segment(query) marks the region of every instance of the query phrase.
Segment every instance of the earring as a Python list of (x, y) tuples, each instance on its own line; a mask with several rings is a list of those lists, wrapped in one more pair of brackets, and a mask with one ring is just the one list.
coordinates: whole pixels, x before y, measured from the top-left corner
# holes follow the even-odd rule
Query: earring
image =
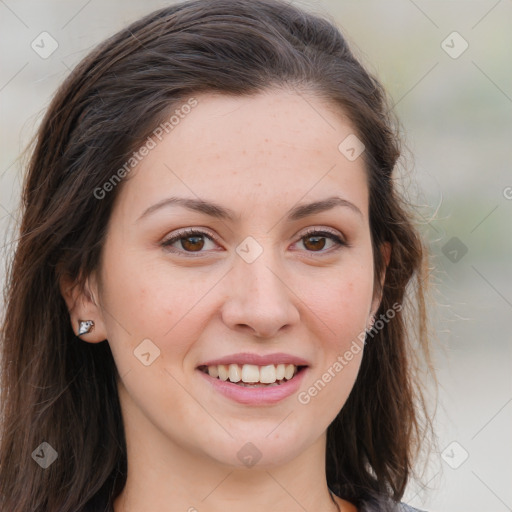
[(79, 320), (78, 336), (80, 336), (84, 334), (87, 334), (91, 332), (94, 326), (94, 321), (90, 320), (86, 320), (86, 321)]

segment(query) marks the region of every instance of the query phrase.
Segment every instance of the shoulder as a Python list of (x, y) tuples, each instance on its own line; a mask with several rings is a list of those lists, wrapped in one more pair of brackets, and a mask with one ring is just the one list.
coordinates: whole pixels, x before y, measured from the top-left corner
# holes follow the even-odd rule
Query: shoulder
[(397, 507), (397, 512), (426, 512), (421, 510), (420, 510), (408, 505), (404, 503), (400, 503)]
[(346, 501), (334, 494), (333, 495), (335, 500), (342, 510), (358, 512), (377, 512), (381, 511), (392, 512), (428, 512), (423, 510), (415, 508), (405, 503), (386, 500), (383, 501), (380, 499), (363, 500), (363, 502), (354, 503)]

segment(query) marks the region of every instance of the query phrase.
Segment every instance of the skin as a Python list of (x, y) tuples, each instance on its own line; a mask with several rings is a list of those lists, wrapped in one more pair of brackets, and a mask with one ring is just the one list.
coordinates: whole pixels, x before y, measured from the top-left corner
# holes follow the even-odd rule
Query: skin
[[(263, 354), (283, 352), (299, 356), (311, 363), (298, 393), (305, 391), (327, 371), (369, 325), (371, 314), (377, 310), (381, 297), (374, 293), (373, 255), (368, 218), (368, 191), (363, 158), (351, 162), (337, 149), (340, 142), (355, 131), (341, 111), (312, 94), (273, 89), (250, 97), (235, 97), (208, 93), (195, 96), (199, 103), (133, 170), (115, 202), (99, 269), (87, 279), (89, 294), (81, 294), (67, 282), (60, 283), (75, 330), (78, 319), (94, 319), (94, 331), (81, 337), (85, 342), (98, 343), (108, 338), (120, 376), (118, 385), (128, 448), (128, 481), (115, 503), (115, 512), (176, 511), (337, 511), (329, 496), (324, 469), (326, 430), (345, 403), (361, 364), (362, 350), (307, 404), (300, 404), (296, 393), (275, 405), (253, 406), (239, 404), (214, 391), (195, 368), (202, 362), (242, 351)], [(213, 201), (235, 212), (235, 221), (222, 220), (178, 206), (165, 207), (139, 219), (147, 208), (172, 195)], [(361, 213), (339, 206), (290, 223), (284, 217), (292, 207), (336, 195), (350, 201)], [(174, 243), (175, 254), (160, 244), (182, 228), (196, 228), (216, 236), (219, 241), (183, 239)], [(247, 236), (254, 237), (264, 252), (249, 264), (234, 251)], [(161, 354), (147, 367), (133, 353), (143, 339), (150, 339)], [(334, 231), (351, 245), (347, 248), (326, 237), (321, 246), (303, 235), (310, 228)], [(250, 469), (239, 462), (237, 453), (248, 441), (254, 444), (262, 457)], [(342, 512), (357, 510), (349, 502), (336, 498)], [(389, 247), (381, 248), (389, 259)]]

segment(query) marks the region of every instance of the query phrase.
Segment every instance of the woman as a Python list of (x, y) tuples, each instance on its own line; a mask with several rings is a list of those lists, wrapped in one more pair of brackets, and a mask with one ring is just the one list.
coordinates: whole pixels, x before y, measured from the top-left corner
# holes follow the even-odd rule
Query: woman
[[(14, 512), (113, 511), (385, 511), (414, 509), (400, 504), (421, 438), (430, 427), (417, 377), (420, 352), (429, 364), (425, 314), (426, 254), (407, 205), (396, 191), (393, 172), (399, 153), (399, 142), (382, 87), (355, 59), (340, 32), (329, 22), (278, 0), (199, 0), (174, 5), (150, 14), (102, 43), (75, 68), (56, 94), (40, 128), (24, 186), (21, 231), (9, 278), (2, 344), (2, 439), (0, 447), (0, 496), (2, 509)], [(415, 301), (406, 299), (406, 286), (415, 288)]]

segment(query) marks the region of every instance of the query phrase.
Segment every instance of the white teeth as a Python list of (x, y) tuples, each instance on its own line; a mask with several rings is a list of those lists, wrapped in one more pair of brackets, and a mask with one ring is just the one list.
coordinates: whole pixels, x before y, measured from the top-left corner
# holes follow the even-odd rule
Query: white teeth
[(235, 364), (230, 364), (229, 367), (229, 380), (234, 383), (239, 382), (241, 379), (241, 373), (239, 365)]
[(218, 366), (212, 366), (208, 367), (208, 372), (211, 377), (216, 378), (220, 375), (219, 374)]
[(259, 381), (262, 383), (266, 383), (268, 384), (273, 383), (277, 380), (276, 377), (276, 369), (275, 365), (266, 365), (268, 366), (263, 366), (259, 371)]
[(218, 378), (223, 381), (228, 381), (235, 383), (253, 385), (261, 384), (270, 385), (275, 385), (279, 384), (284, 380), (291, 380), (298, 371), (298, 367), (292, 364), (284, 364), (259, 366), (251, 364), (237, 365), (239, 364), (231, 364), (229, 365), (218, 365), (208, 366), (204, 371), (208, 373), (212, 378)]
[(287, 364), (285, 370), (285, 377), (288, 381), (289, 380), (293, 377), (295, 369), (295, 366), (292, 364)]
[[(223, 381), (227, 381), (229, 376), (229, 374), (228, 369), (226, 365), (218, 365), (217, 367), (219, 376), (218, 374), (219, 379)], [(208, 367), (208, 371), (210, 368), (211, 367)]]
[(254, 365), (245, 364), (242, 368), (241, 380), (246, 383), (256, 383), (260, 381), (260, 371), (258, 366)]
[(278, 364), (276, 367), (276, 380), (280, 380), (284, 379), (285, 375), (285, 365), (283, 364)]

